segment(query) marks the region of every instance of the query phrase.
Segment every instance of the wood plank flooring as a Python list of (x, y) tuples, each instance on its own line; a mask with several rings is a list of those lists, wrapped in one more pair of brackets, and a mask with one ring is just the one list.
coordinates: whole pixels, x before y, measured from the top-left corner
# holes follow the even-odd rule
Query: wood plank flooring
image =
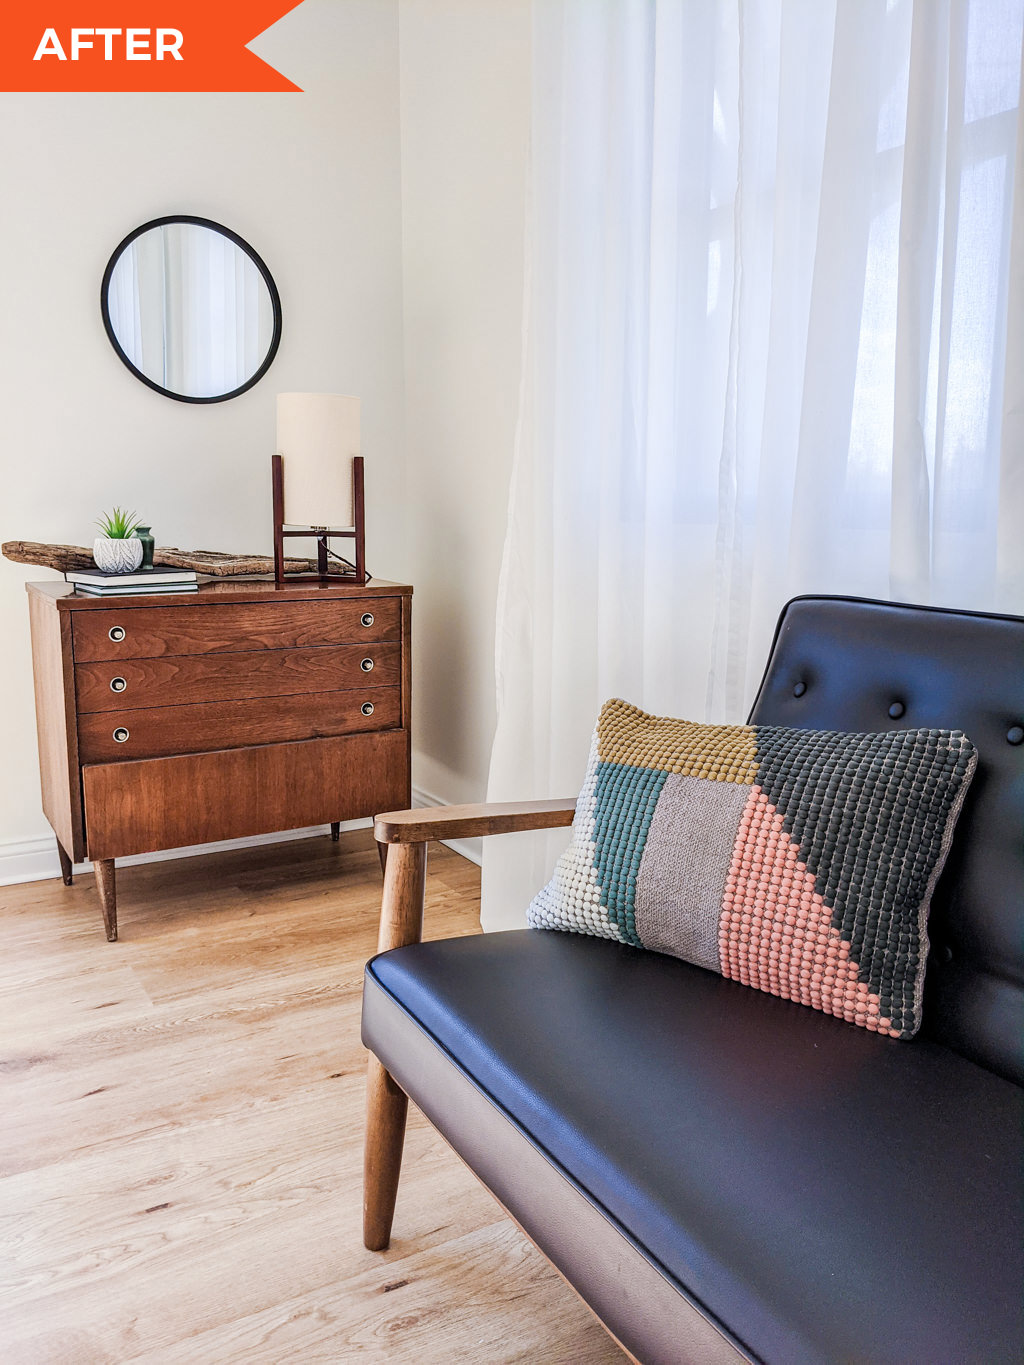
[[(392, 1247), (379, 1255), (361, 1245), (361, 1152), (365, 1054), (358, 1037), (362, 965), (374, 950), (381, 875), (370, 834), (359, 833), (127, 868), (118, 872), (120, 943), (106, 944), (91, 874), (67, 889), (58, 880), (0, 889), (0, 1360), (6, 1365), (145, 1362), (234, 1363), (381, 1361), (619, 1365), (627, 1358), (433, 1130), (412, 1110)], [(472, 864), (435, 844), (428, 859), (427, 936), (478, 932), (479, 873)]]

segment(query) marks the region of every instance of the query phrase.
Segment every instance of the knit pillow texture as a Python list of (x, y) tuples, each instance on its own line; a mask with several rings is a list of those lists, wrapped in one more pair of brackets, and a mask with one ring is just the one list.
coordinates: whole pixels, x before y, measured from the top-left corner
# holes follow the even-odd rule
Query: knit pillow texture
[(921, 1022), (929, 905), (977, 759), (973, 743), (958, 730), (918, 729), (859, 734), (759, 726), (715, 726), (650, 715), (616, 698), (602, 707), (573, 824), (572, 842), (527, 913), (531, 927), (579, 932), (667, 953), (749, 985), (898, 1039), (913, 1037)]

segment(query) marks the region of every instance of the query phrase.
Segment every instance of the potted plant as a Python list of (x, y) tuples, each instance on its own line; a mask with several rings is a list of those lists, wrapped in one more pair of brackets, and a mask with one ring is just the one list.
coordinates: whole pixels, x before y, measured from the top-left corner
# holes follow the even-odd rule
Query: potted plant
[(93, 557), (97, 566), (102, 572), (110, 574), (123, 574), (132, 572), (139, 568), (143, 557), (143, 543), (132, 534), (141, 522), (136, 514), (115, 506), (111, 512), (100, 517), (95, 523), (103, 533), (94, 540)]

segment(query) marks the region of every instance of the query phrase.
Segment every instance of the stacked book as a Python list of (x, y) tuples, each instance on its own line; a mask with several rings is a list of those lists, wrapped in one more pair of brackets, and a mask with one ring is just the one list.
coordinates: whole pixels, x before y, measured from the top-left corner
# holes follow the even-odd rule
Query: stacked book
[(185, 593), (197, 591), (198, 575), (194, 570), (156, 568), (121, 574), (106, 574), (98, 569), (66, 571), (65, 580), (74, 585), (77, 592), (103, 597), (146, 594)]

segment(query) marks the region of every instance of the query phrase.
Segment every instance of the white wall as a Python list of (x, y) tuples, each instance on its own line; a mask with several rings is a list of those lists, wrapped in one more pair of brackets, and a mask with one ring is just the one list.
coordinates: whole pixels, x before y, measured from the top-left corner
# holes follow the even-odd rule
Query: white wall
[[(420, 791), (450, 802), (483, 798), (494, 721), (493, 622), (518, 397), (524, 203), (529, 117), (529, 0), (307, 0), (253, 46), (305, 90), (302, 95), (0, 95), (0, 260), (3, 264), (0, 361), (5, 436), (0, 451), (0, 538), (89, 544), (98, 513), (117, 501), (145, 515), (159, 543), (195, 548), (270, 549), (269, 457), (274, 447), (274, 394), (298, 388), (362, 395), (370, 570), (378, 576), (414, 582), (414, 783)], [(223, 405), (182, 405), (147, 390), (120, 364), (103, 333), (98, 303), (100, 277), (113, 247), (138, 223), (169, 212), (189, 212), (224, 222), (253, 244), (275, 275), (284, 306), (283, 340), (271, 372), (252, 391)], [(24, 581), (53, 574), (0, 560), (0, 876), (22, 866), (56, 872), (50, 832), (40, 810)]]
[[(397, 0), (307, 0), (253, 46), (305, 90), (304, 94), (156, 95), (0, 95), (0, 270), (0, 392), (3, 420), (0, 454), (0, 538), (90, 544), (95, 516), (115, 502), (134, 508), (152, 523), (157, 542), (193, 548), (270, 549), (269, 457), (273, 450), (275, 392), (302, 388), (361, 394), (367, 474), (369, 567), (379, 577), (404, 578), (413, 572), (404, 511), (400, 170)], [(183, 211), (222, 221), (248, 239), (268, 264), (283, 297), (284, 329), (279, 355), (264, 381), (242, 397), (221, 405), (187, 405), (167, 399), (140, 385), (115, 356), (101, 326), (98, 286), (108, 257), (123, 235), (146, 219)], [(50, 834), (39, 803), (25, 581), (54, 575), (0, 560), (0, 861)]]
[(483, 799), (494, 723), (494, 609), (506, 514), (520, 371), (524, 207), (529, 131), (529, 0), (400, 0), (403, 266), (406, 423), (411, 519), (416, 557), (414, 580), (414, 784), (425, 794), (456, 802)]

